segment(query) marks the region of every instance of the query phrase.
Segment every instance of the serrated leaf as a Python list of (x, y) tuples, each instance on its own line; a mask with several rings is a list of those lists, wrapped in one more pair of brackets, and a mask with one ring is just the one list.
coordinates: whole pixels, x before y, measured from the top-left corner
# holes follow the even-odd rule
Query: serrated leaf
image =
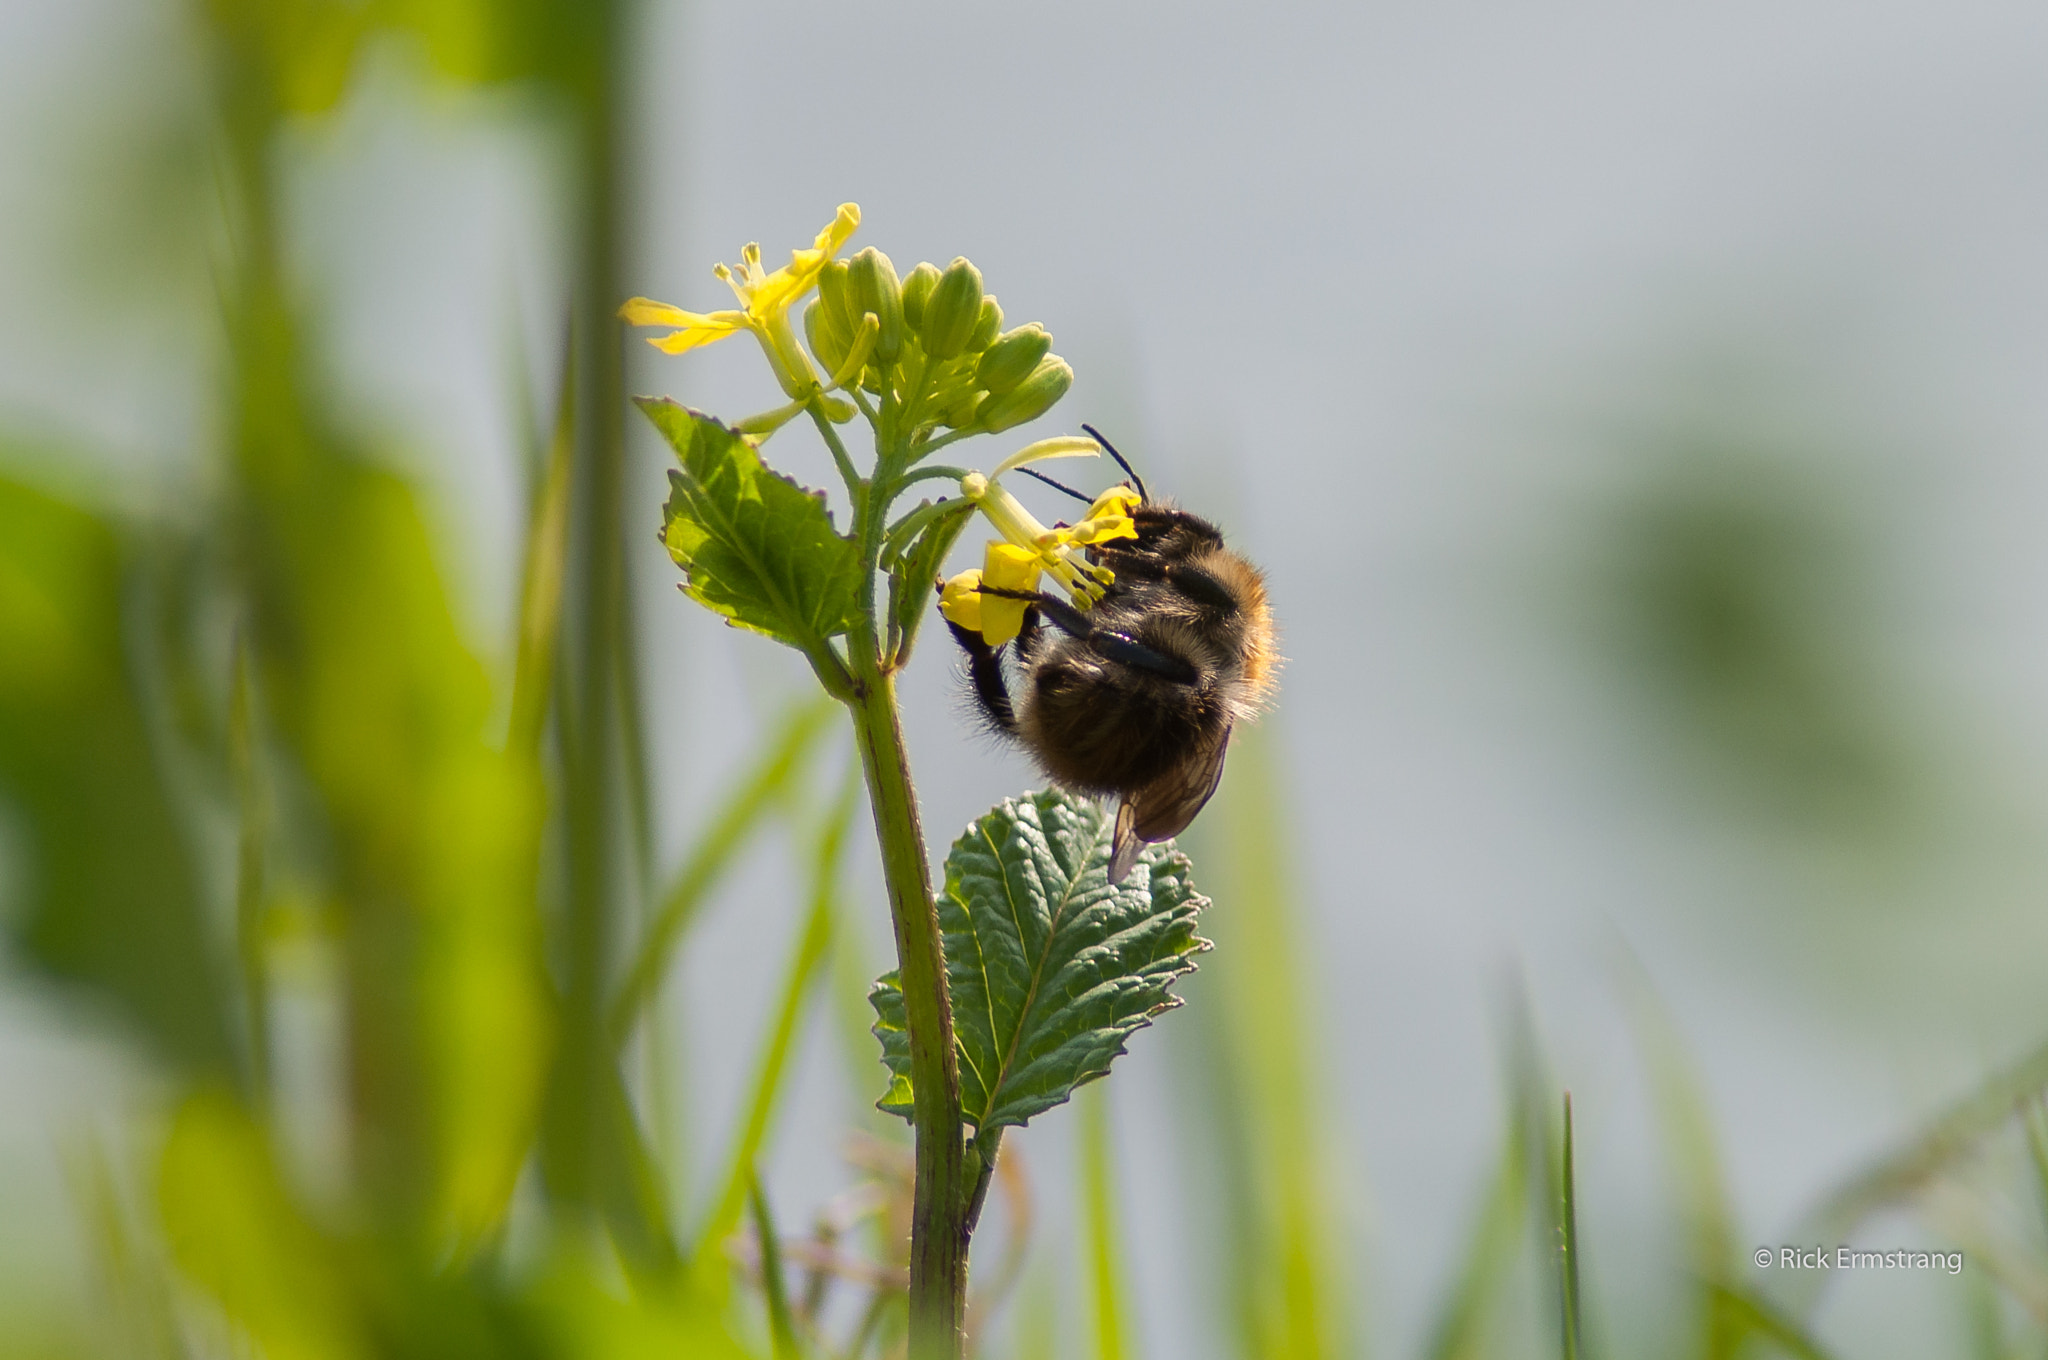
[(822, 492), (809, 490), (763, 464), (753, 443), (713, 418), (664, 398), (637, 398), (637, 403), (676, 451), (680, 466), (670, 471), (671, 494), (665, 508), (663, 542), (687, 575), (686, 593), (735, 624), (811, 652), (827, 638), (847, 632), (858, 618), (860, 574), (857, 544), (834, 529)]
[(890, 581), (890, 610), (898, 638), (898, 660), (907, 657), (924, 616), (936, 607), (935, 583), (939, 569), (971, 516), (974, 504), (963, 499), (942, 504), (959, 508), (955, 510), (941, 509), (913, 542)]
[[(1122, 885), (1107, 883), (1113, 821), (1102, 808), (1056, 790), (1006, 801), (972, 825), (947, 856), (945, 890), (938, 902), (959, 1060), (963, 1116), (980, 1130), (1016, 1124), (1067, 1100), (1076, 1087), (1106, 1073), (1129, 1035), (1181, 1001), (1167, 987), (1195, 966), (1192, 955), (1211, 947), (1194, 932), (1197, 914), (1207, 903), (1191, 883), (1189, 861), (1169, 844), (1148, 847)], [(875, 1029), (893, 1080), (878, 1108), (909, 1117), (912, 1092), (904, 1005), (897, 974), (879, 979), (869, 997), (879, 1016)]]

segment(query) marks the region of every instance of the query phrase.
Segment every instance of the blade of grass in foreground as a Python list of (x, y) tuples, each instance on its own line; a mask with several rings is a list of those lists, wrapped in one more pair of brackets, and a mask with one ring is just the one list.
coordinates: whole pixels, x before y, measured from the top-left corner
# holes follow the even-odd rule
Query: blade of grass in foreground
[(2030, 1163), (2034, 1173), (2038, 1204), (2044, 1218), (2048, 1222), (2048, 1106), (2037, 1096), (2024, 1107), (2023, 1118)]
[(556, 418), (544, 466), (529, 504), (508, 746), (511, 751), (529, 756), (537, 755), (550, 705), (550, 691), (557, 668), (567, 544), (571, 463), (574, 446), (574, 347), (566, 347), (558, 392)]
[(1527, 1160), (1519, 1120), (1510, 1117), (1498, 1168), (1475, 1223), (1456, 1284), (1441, 1307), (1427, 1354), (1430, 1360), (1476, 1360), (1488, 1353), (1488, 1326), (1501, 1293), (1510, 1277), (1523, 1242)]
[(1124, 1305), (1126, 1273), (1114, 1200), (1113, 1154), (1106, 1083), (1096, 1081), (1076, 1093), (1081, 1115), (1079, 1130), (1081, 1146), (1081, 1207), (1086, 1243), (1088, 1294), (1092, 1307), (1092, 1330), (1097, 1360), (1123, 1360), (1129, 1352), (1125, 1343)]
[(1710, 1286), (1716, 1307), (1724, 1311), (1739, 1332), (1764, 1337), (1797, 1360), (1832, 1360), (1831, 1356), (1816, 1343), (1796, 1324), (1749, 1291), (1718, 1285)]
[(1582, 1354), (1580, 1312), (1579, 1268), (1576, 1220), (1573, 1124), (1571, 1094), (1566, 1090), (1563, 1099), (1563, 1123), (1559, 1217), (1559, 1257), (1563, 1327), (1562, 1348), (1564, 1360), (1578, 1360)]
[(766, 1139), (800, 1021), (831, 943), (838, 913), (841, 857), (860, 791), (858, 764), (850, 763), (839, 794), (820, 826), (813, 858), (811, 900), (808, 916), (794, 943), (778, 1008), (756, 1065), (752, 1092), (734, 1139), (722, 1188), (693, 1242), (705, 1289), (715, 1297), (726, 1272), (718, 1247), (738, 1224), (759, 1152)]
[(2012, 1117), (2016, 1109), (2048, 1090), (2048, 1043), (2042, 1044), (1956, 1102), (1892, 1154), (1877, 1161), (1826, 1199), (1808, 1218), (1795, 1240), (1844, 1241), (1868, 1215), (1907, 1199)]
[(747, 1178), (748, 1196), (759, 1242), (761, 1275), (769, 1319), (775, 1360), (797, 1360), (800, 1350), (783, 1280), (779, 1239), (757, 1177), (750, 1173)]
[(1323, 1053), (1304, 1003), (1311, 993), (1298, 936), (1303, 913), (1290, 871), (1292, 846), (1272, 754), (1272, 726), (1247, 730), (1234, 741), (1231, 773), (1207, 817), (1197, 859), (1216, 906), (1204, 915), (1204, 932), (1219, 941), (1204, 970), (1213, 973), (1216, 1006), (1193, 1005), (1209, 1041), (1202, 1059), (1205, 1099), (1202, 1116), (1219, 1133), (1229, 1213), (1223, 1289), (1233, 1306), (1238, 1353), (1261, 1360), (1320, 1360), (1348, 1353), (1347, 1293), (1338, 1211), (1315, 1082)]
[(778, 734), (690, 854), (661, 904), (609, 1009), (609, 1028), (614, 1051), (622, 1046), (643, 1017), (666, 972), (671, 951), (721, 877), (762, 824), (766, 813), (788, 792), (837, 705), (828, 699), (821, 698), (799, 705), (784, 718)]
[(1683, 1215), (1689, 1272), (1698, 1285), (1696, 1354), (1704, 1360), (1733, 1360), (1748, 1333), (1739, 1316), (1718, 1302), (1721, 1294), (1741, 1287), (1734, 1224), (1707, 1105), (1674, 1024), (1663, 1009), (1637, 959), (1624, 954), (1621, 984), (1632, 1011), (1637, 1039), (1662, 1132), (1669, 1176), (1675, 1181)]

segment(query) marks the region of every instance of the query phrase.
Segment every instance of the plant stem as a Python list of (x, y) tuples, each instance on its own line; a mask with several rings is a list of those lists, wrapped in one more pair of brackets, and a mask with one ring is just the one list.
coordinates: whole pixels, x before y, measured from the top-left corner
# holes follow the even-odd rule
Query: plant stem
[(951, 1360), (962, 1353), (969, 1207), (958, 1074), (941, 938), (921, 825), (903, 742), (892, 678), (881, 671), (870, 647), (855, 647), (856, 692), (849, 705), (855, 725), (887, 883), (910, 1046), (916, 1155), (909, 1290), (909, 1360)]

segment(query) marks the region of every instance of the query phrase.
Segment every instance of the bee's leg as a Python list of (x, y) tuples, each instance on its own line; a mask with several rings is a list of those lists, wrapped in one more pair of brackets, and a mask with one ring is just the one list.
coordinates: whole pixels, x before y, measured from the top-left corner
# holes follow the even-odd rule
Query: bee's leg
[(1039, 609), (1033, 608), (1025, 611), (1016, 640), (1016, 653), (1020, 661), (1029, 662), (1037, 650), (1042, 637)]
[(1199, 677), (1196, 669), (1185, 660), (1158, 651), (1124, 634), (1093, 626), (1087, 615), (1059, 597), (1048, 592), (1010, 591), (983, 585), (981, 594), (1033, 601), (1052, 624), (1084, 643), (1100, 657), (1183, 684), (1194, 684)]
[(1013, 736), (1017, 734), (1018, 726), (1001, 663), (1000, 648), (990, 646), (980, 633), (966, 629), (948, 619), (946, 623), (956, 641), (968, 656), (969, 672), (976, 701), (991, 726), (999, 732)]

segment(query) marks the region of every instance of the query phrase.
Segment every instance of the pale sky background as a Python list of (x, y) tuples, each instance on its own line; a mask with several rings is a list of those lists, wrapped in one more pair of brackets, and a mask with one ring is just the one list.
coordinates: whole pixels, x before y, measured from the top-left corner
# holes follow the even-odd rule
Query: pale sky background
[[(1290, 660), (1270, 730), (1287, 778), (1313, 1008), (1324, 1027), (1332, 1187), (1353, 1246), (1358, 1313), (1375, 1355), (1415, 1355), (1498, 1140), (1501, 980), (1520, 968), (1561, 1080), (1577, 1094), (1588, 1255), (1616, 1355), (1638, 1349), (1677, 1245), (1619, 977), (1638, 958), (1700, 1064), (1749, 1246), (1773, 1244), (1833, 1181), (2048, 1030), (2048, 890), (2047, 537), (2040, 530), (2048, 470), (2048, 10), (2029, 3), (1632, 5), (1399, 2), (1334, 7), (652, 4), (640, 50), (645, 115), (636, 291), (700, 309), (721, 302), (709, 265), (757, 238), (773, 260), (851, 199), (898, 268), (969, 254), (1014, 322), (1042, 320), (1080, 377), (1042, 432), (1099, 424), (1159, 489), (1214, 517), (1268, 573)], [(1657, 734), (1642, 687), (1581, 628), (1575, 589), (1612, 511), (1662, 467), (1644, 447), (1705, 400), (1722, 420), (1815, 450), (1794, 472), (1865, 538), (1872, 678), (1922, 761), (1926, 827), (1907, 844), (1835, 853), (1728, 809)], [(518, 521), (507, 323), (522, 328), (537, 372), (555, 340), (560, 212), (519, 99), (432, 93), (401, 50), (382, 53), (341, 119), (298, 144), (296, 246), (310, 291), (329, 308), (349, 411), (439, 491), (479, 649), (503, 664)], [(125, 108), (175, 107), (184, 55), (147, 5), (0, 3), (0, 420), (105, 448), (139, 504), (189, 465), (209, 395), (202, 340), (110, 287), (88, 307), (58, 248), (96, 209), (60, 138), (118, 156)], [(675, 855), (755, 730), (807, 677), (766, 642), (722, 629), (679, 597), (655, 538), (663, 452), (634, 426), (646, 532), (632, 532), (665, 853)], [(1172, 1016), (1135, 1040), (1112, 1085), (1148, 1352), (1213, 1356), (1201, 1223), (1179, 1204)], [(795, 901), (773, 850), (706, 922), (675, 990), (697, 1033), (728, 1026), (740, 1042), (688, 1056), (704, 1122), (693, 1156), (715, 1156)], [(31, 998), (0, 997), (3, 1191), (45, 1211), (51, 1145), (109, 1085), (109, 1066)], [(1026, 763), (970, 735), (941, 633), (931, 633), (905, 686), (911, 739), (933, 840), (1034, 781)], [(1965, 1303), (1955, 1280), (1850, 1280), (1823, 1317), (1845, 1354), (1935, 1355)], [(773, 1165), (783, 1215), (803, 1216), (844, 1179), (834, 1151), (849, 1099), (821, 1028)], [(677, 361), (636, 347), (632, 383), (736, 416), (774, 403), (760, 356), (739, 343)], [(1062, 1262), (1071, 1110), (1019, 1136), (1045, 1204), (1041, 1262)], [(825, 456), (793, 427), (768, 456), (817, 485), (830, 480)], [(985, 467), (1033, 432), (960, 449)], [(1918, 1230), (1885, 1222), (1857, 1246), (1897, 1246)], [(868, 895), (871, 957), (884, 950), (880, 898)]]

